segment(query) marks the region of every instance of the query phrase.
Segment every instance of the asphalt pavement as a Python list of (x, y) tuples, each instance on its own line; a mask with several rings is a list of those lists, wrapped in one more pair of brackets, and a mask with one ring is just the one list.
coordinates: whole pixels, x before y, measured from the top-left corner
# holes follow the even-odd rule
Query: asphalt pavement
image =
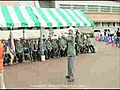
[(75, 65), (75, 81), (73, 82), (68, 82), (65, 76), (67, 72), (67, 57), (63, 57), (58, 59), (51, 59), (44, 62), (39, 61), (37, 62), (29, 62), (21, 64), (19, 64), (11, 66), (5, 66), (5, 68), (4, 75), (6, 88), (28, 88), (26, 89), (33, 88), (66, 88), (64, 89), (73, 88), (80, 88), (84, 89), (91, 88), (120, 88), (120, 48), (114, 47), (113, 47), (110, 45), (106, 45), (106, 43), (100, 42), (96, 42), (97, 48), (97, 53), (80, 54), (79, 56), (76, 56)]

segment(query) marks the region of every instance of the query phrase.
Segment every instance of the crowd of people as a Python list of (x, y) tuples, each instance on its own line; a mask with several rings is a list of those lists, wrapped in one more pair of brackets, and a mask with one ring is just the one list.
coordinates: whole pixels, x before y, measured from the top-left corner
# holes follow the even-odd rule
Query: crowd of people
[(100, 35), (99, 37), (96, 37), (96, 40), (99, 41), (103, 41), (107, 43), (107, 45), (112, 44), (112, 46), (120, 47), (120, 30), (119, 27), (117, 31), (115, 31), (115, 33), (110, 34), (110, 31), (106, 31), (104, 32), (104, 36)]
[[(8, 51), (8, 40), (5, 40), (3, 41), (4, 45), (4, 65), (12, 65), (18, 63), (22, 63), (28, 61), (34, 62), (42, 60), (41, 59), (41, 47), (40, 38), (36, 39), (24, 39), (20, 38), (19, 40), (14, 39), (15, 50), (12, 56)], [(50, 36), (46, 39), (44, 35), (43, 36), (43, 46), (42, 48), (44, 52), (45, 58), (47, 60), (52, 58), (54, 59), (62, 57), (66, 57), (67, 55), (67, 48), (68, 46), (66, 41), (59, 36), (58, 39), (52, 39)], [(92, 52), (90, 53), (95, 53), (95, 48), (90, 39), (90, 37), (94, 37), (92, 35), (80, 34), (77, 29), (75, 36), (75, 45), (76, 55), (82, 54), (83, 53), (87, 53)]]

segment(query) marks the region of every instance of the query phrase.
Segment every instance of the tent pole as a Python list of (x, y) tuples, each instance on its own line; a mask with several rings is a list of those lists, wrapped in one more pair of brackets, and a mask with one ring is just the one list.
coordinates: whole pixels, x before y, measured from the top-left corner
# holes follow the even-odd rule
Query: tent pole
[(43, 49), (43, 35), (42, 30), (45, 28), (40, 28), (40, 44), (41, 56), (41, 61), (45, 61), (45, 57)]
[(49, 35), (51, 39), (53, 35), (53, 30), (51, 26), (49, 29)]
[[(25, 30), (23, 28), (23, 40), (22, 47), (24, 45), (25, 35)], [(25, 62), (24, 51), (24, 46), (23, 49), (23, 62)]]
[(53, 33), (53, 29), (54, 28), (50, 27), (51, 37), (53, 36), (54, 32)]
[(25, 30), (23, 28), (23, 39), (25, 39)]
[(49, 27), (48, 31), (49, 29), (49, 35), (51, 38), (51, 33), (52, 35), (51, 30)]

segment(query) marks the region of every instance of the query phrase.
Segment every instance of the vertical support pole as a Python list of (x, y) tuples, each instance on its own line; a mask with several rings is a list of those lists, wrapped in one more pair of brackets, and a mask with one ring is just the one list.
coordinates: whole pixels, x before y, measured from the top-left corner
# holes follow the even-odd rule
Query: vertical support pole
[[(23, 40), (22, 47), (24, 45), (25, 35), (25, 30), (23, 28)], [(24, 51), (24, 46), (23, 49), (23, 62), (25, 62)]]
[(41, 61), (45, 61), (45, 57), (43, 47), (43, 36), (42, 32), (44, 28), (40, 28), (40, 45), (41, 57)]
[(50, 27), (49, 32), (49, 36), (52, 37), (53, 36), (53, 32), (52, 27)]
[[(61, 27), (57, 27), (58, 31), (60, 28)], [(60, 36), (62, 35), (57, 35), (57, 38)], [(61, 31), (63, 30), (60, 30), (60, 33), (63, 33)]]
[(43, 28), (40, 28), (40, 45), (41, 55), (44, 55), (43, 48), (43, 39), (42, 32)]
[(52, 26), (50, 29), (52, 33), (52, 37), (54, 34), (54, 32)]
[(25, 39), (25, 30), (23, 28), (23, 39)]

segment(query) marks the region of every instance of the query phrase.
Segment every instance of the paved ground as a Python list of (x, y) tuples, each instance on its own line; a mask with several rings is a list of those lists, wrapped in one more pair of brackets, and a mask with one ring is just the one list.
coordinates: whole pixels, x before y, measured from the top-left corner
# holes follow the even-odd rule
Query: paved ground
[(64, 78), (65, 74), (66, 76), (67, 68), (67, 62), (66, 57), (58, 59), (50, 60), (43, 62), (33, 62), (21, 64), (18, 64), (13, 66), (9, 66), (5, 67), (5, 71), (4, 73), (6, 88), (120, 88), (120, 48), (113, 47), (109, 45), (105, 45), (105, 43), (99, 43), (101, 42), (97, 43), (98, 52), (93, 54), (92, 53), (88, 54), (82, 54), (78, 56), (76, 56), (76, 77), (74, 82), (67, 82), (67, 79)]

